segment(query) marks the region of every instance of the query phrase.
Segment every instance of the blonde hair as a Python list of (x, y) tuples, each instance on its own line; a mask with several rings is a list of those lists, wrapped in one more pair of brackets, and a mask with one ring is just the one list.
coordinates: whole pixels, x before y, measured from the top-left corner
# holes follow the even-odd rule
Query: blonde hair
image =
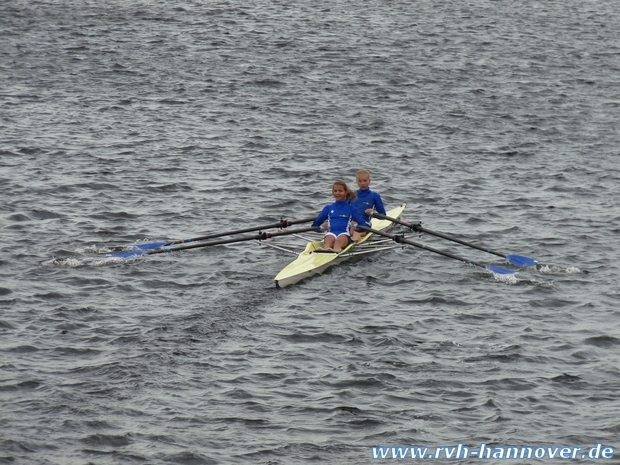
[(349, 188), (345, 182), (341, 181), (335, 181), (332, 187), (332, 192), (334, 187), (338, 185), (344, 188), (344, 189), (346, 193), (346, 199), (349, 200), (354, 200), (358, 197), (357, 196), (353, 190)]
[(359, 170), (356, 174), (356, 180), (357, 180), (364, 176), (368, 177), (369, 180), (370, 178), (370, 171), (366, 170)]

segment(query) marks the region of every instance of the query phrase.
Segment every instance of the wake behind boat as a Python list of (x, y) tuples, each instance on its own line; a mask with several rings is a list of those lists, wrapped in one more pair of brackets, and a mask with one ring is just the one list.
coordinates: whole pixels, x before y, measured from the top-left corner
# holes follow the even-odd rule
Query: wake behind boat
[[(323, 241), (314, 241), (307, 244), (304, 251), (300, 253), (296, 259), (282, 270), (274, 279), (277, 287), (282, 288), (292, 285), (312, 276), (322, 273), (329, 268), (357, 255), (389, 249), (396, 247), (391, 240), (376, 240), (375, 233), (368, 233), (357, 242), (351, 244), (339, 252), (325, 253), (319, 250), (323, 246)], [(372, 218), (372, 228), (379, 231), (387, 231), (393, 227), (394, 222), (384, 219)], [(399, 219), (406, 206), (404, 204), (388, 212), (389, 217)]]

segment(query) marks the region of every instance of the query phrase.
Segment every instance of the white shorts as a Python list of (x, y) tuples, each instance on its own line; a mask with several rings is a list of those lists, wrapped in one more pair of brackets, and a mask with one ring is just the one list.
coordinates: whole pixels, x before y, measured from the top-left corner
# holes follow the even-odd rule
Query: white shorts
[(337, 235), (335, 233), (329, 232), (325, 234), (325, 237), (330, 236), (332, 236), (337, 239), (339, 237), (343, 235), (349, 236), (351, 235), (347, 232), (344, 232)]

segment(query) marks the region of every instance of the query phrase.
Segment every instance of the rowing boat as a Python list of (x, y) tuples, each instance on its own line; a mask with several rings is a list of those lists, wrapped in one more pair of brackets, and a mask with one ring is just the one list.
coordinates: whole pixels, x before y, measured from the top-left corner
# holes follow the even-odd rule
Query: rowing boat
[[(377, 240), (374, 233), (368, 233), (357, 242), (353, 243), (338, 253), (326, 253), (316, 251), (323, 245), (322, 241), (314, 241), (307, 244), (303, 252), (299, 253), (296, 259), (280, 271), (274, 279), (277, 287), (284, 288), (312, 276), (322, 273), (329, 268), (357, 255), (394, 248), (394, 243), (388, 240), (391, 244), (386, 246), (385, 241)], [(372, 229), (380, 231), (387, 231), (395, 224), (391, 221), (372, 217)], [(406, 206), (404, 204), (388, 212), (388, 217), (399, 219)]]
[[(314, 221), (315, 217), (290, 221), (284, 220), (268, 225), (212, 234), (195, 238), (162, 243), (152, 243), (129, 247), (133, 252), (106, 255), (114, 259), (131, 259), (141, 256), (248, 241), (258, 240), (259, 244), (294, 253), (299, 257), (286, 267), (274, 278), (278, 287), (287, 287), (313, 275), (320, 274), (328, 268), (354, 256), (395, 248), (405, 244), (426, 250), (485, 269), (496, 276), (512, 278), (517, 272), (494, 266), (484, 265), (459, 256), (408, 240), (402, 235), (391, 234), (386, 231), (394, 224), (405, 226), (416, 232), (423, 232), (473, 248), (505, 258), (510, 264), (521, 267), (539, 267), (538, 261), (527, 257), (516, 255), (508, 255), (435, 231), (423, 228), (420, 223), (407, 223), (399, 219), (405, 208), (404, 204), (384, 215), (374, 212), (370, 227), (359, 225), (359, 229), (365, 230), (369, 233), (357, 242), (350, 245), (340, 252), (327, 253), (319, 249), (324, 243), (309, 239), (301, 234), (311, 231), (318, 232), (316, 226), (291, 230), (282, 230), (271, 233), (264, 232), (251, 236), (244, 236), (207, 242), (192, 242), (276, 227), (285, 228), (291, 225)], [(288, 236), (300, 238), (307, 244), (303, 252), (297, 252), (300, 247), (287, 247), (283, 244), (277, 245), (264, 242), (266, 239)]]

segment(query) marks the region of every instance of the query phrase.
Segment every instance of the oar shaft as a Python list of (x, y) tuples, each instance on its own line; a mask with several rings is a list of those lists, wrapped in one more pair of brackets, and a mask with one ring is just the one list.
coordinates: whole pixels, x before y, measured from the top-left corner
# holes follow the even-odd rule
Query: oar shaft
[(408, 227), (414, 231), (419, 232), (423, 232), (432, 235), (467, 246), (489, 253), (505, 258), (506, 256), (505, 254), (491, 250), (487, 248), (458, 239), (440, 232), (435, 231), (427, 229), (418, 224), (413, 223), (409, 223), (399, 220), (377, 213), (373, 213), (373, 216), (383, 219), (391, 221), (397, 224), (400, 224)]
[(375, 234), (390, 238), (391, 239), (398, 243), (402, 243), (424, 249), (444, 256), (450, 258), (457, 260), (480, 267), (486, 268), (486, 266), (461, 257), (452, 254), (444, 251), (438, 250), (433, 248), (404, 238), (404, 237), (380, 231), (370, 228), (364, 226), (358, 225), (357, 227), (359, 228)]
[(148, 254), (155, 253), (184, 250), (218, 245), (255, 240), (264, 240), (275, 237), (300, 233), (317, 230), (317, 227), (308, 227), (295, 230), (277, 231), (272, 233), (264, 232), (251, 236), (246, 236), (203, 243), (198, 243), (172, 248), (174, 249), (157, 249), (152, 251), (148, 251)]
[(507, 256), (503, 253), (499, 252), (470, 243), (436, 231), (429, 230), (420, 226), (418, 226), (413, 230), (426, 233), (439, 237), (467, 246), (492, 254), (505, 258)]
[(289, 221), (287, 220), (282, 220), (279, 222), (266, 225), (230, 231), (201, 236), (194, 238), (169, 242), (168, 245), (174, 245), (183, 243), (201, 241), (225, 236), (232, 235), (241, 234), (249, 232), (258, 231), (265, 229), (280, 228), (284, 228), (292, 225), (315, 221), (313, 220), (317, 217)]
[(232, 243), (245, 241), (258, 240), (264, 240), (275, 237), (295, 234), (312, 231), (316, 231), (317, 227), (308, 227), (294, 230), (285, 230), (277, 231), (272, 233), (264, 232), (251, 236), (245, 236), (234, 238), (224, 239), (217, 241), (196, 243), (170, 248), (162, 248), (137, 252), (121, 254), (111, 254), (107, 257), (118, 258), (127, 258), (139, 256), (163, 253), (180, 251), (189, 249), (205, 247)]

